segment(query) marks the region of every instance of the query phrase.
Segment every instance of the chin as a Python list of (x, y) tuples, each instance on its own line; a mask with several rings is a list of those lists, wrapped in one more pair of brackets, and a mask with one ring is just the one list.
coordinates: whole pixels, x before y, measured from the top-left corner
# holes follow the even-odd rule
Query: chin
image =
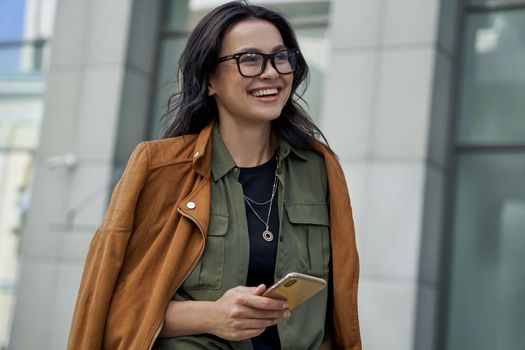
[(259, 117), (256, 119), (269, 120), (273, 120), (278, 118), (281, 114), (283, 109), (282, 108), (278, 109), (270, 110), (255, 114)]
[(260, 115), (255, 118), (258, 120), (259, 120), (263, 122), (267, 122), (272, 121), (280, 117), (281, 114), (279, 113), (277, 114), (272, 114)]

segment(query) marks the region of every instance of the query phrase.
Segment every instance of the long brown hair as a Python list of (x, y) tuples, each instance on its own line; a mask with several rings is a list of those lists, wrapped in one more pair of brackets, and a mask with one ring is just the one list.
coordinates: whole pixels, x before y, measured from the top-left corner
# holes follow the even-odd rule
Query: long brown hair
[[(178, 79), (181, 91), (170, 98), (176, 101), (170, 107), (167, 113), (163, 118), (167, 125), (164, 138), (197, 133), (212, 120), (218, 120), (218, 112), (216, 103), (213, 97), (208, 96), (208, 77), (213, 74), (217, 66), (217, 60), (225, 33), (233, 25), (247, 19), (261, 19), (272, 23), (279, 31), (287, 48), (299, 49), (295, 34), (289, 22), (281, 15), (276, 12), (260, 6), (252, 5), (245, 1), (233, 1), (217, 7), (200, 20), (192, 32), (183, 51), (179, 61)], [(297, 101), (305, 91), (309, 75), (309, 69), (303, 57), (299, 55), (297, 68), (294, 72), (290, 98), (282, 109), (281, 115), (272, 122), (273, 131), (292, 145), (309, 148), (318, 137), (322, 137), (327, 144), (325, 137), (306, 112)], [(302, 85), (302, 90), (298, 93), (298, 88)]]

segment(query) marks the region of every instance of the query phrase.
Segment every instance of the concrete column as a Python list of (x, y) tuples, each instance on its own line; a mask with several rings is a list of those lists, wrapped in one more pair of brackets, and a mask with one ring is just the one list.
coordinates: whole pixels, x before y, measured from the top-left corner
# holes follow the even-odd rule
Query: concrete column
[(130, 0), (58, 0), (51, 63), (48, 79), (41, 139), (36, 161), (31, 206), (23, 236), (21, 269), (18, 282), (17, 301), (9, 349), (65, 349), (70, 325), (86, 252), (92, 235), (100, 223), (112, 188), (119, 172), (135, 145), (146, 136), (150, 95), (153, 77), (161, 0), (148, 1)]
[(332, 7), (331, 22), (332, 52), (325, 92), (323, 129), (345, 168), (355, 215), (358, 247), (361, 261), (359, 307), (364, 349), (424, 350), (435, 348), (436, 326), (436, 308), (439, 289), (439, 248), (442, 235), (442, 219), (444, 183), (447, 166), (448, 129), (450, 124), (452, 79), (457, 22), (457, 1), (441, 0), (422, 1), (416, 0), (335, 0)]

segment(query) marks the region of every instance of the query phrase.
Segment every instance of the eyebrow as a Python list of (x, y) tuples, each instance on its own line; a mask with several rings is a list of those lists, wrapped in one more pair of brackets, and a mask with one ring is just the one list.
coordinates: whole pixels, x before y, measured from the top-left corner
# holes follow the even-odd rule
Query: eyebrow
[[(245, 48), (241, 48), (236, 52), (255, 52), (259, 53), (262, 52), (261, 50), (256, 48), (251, 47), (247, 47)], [(272, 52), (275, 52), (282, 49), (286, 49), (287, 47), (283, 44), (279, 44), (281, 45), (275, 46), (272, 50)]]

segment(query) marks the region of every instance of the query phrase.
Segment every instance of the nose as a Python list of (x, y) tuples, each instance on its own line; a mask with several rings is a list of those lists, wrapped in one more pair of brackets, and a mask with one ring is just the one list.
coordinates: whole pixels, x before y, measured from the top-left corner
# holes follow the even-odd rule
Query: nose
[(274, 68), (270, 59), (266, 61), (266, 64), (263, 71), (259, 77), (262, 79), (274, 79), (278, 77), (279, 76), (279, 72)]

